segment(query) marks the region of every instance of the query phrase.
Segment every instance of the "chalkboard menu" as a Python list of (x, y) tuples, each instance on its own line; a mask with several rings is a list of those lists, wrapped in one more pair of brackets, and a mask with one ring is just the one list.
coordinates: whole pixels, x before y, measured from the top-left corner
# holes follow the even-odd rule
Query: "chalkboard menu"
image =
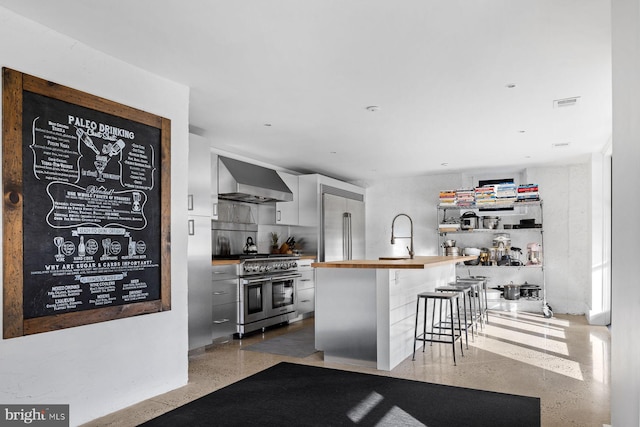
[[(3, 173), (5, 189), (4, 218), (5, 224), (4, 262), (13, 265), (4, 276), (4, 291), (11, 297), (5, 302), (4, 335), (10, 337), (170, 309), (168, 265), (169, 128), (168, 120), (75, 90), (3, 68), (3, 91), (8, 91), (3, 100)], [(21, 242), (12, 241), (10, 220), (17, 220)], [(19, 277), (21, 292), (15, 292)]]

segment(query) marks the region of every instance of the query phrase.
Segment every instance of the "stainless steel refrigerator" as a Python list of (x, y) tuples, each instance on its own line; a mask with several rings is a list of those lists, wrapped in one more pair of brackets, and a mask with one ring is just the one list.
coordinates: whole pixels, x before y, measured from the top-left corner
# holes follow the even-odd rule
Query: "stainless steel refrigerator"
[(321, 253), (323, 257), (322, 261), (333, 261), (365, 258), (365, 207), (363, 195), (337, 190), (339, 191), (322, 191), (322, 202)]

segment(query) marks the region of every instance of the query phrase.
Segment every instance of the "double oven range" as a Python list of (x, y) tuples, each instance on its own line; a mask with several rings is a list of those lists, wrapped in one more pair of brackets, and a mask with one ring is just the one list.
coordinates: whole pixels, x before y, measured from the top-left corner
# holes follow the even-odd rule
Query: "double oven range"
[[(274, 325), (287, 322), (297, 316), (296, 307), (297, 303), (296, 282), (301, 275), (298, 271), (298, 257), (292, 255), (257, 253), (248, 253), (252, 248), (250, 243), (257, 241), (257, 224), (217, 221), (212, 221), (212, 252), (214, 260), (239, 260), (236, 272), (238, 285), (237, 332), (240, 338), (245, 334)], [(242, 205), (232, 205), (233, 208), (247, 207)]]
[(238, 334), (241, 339), (244, 334), (274, 325), (287, 322), (297, 316), (296, 307), (297, 300), (296, 289), (296, 282), (301, 275), (298, 271), (298, 257), (292, 256), (261, 254), (241, 256), (238, 271), (239, 281)]

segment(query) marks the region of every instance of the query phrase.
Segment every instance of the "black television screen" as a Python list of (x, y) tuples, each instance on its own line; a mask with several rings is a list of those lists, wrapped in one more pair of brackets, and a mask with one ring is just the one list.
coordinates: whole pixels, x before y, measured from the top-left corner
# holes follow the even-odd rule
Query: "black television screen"
[(512, 178), (505, 179), (507, 178), (503, 179), (499, 179), (485, 180), (479, 180), (479, 186), (481, 187), (487, 185), (493, 185), (505, 183), (514, 183), (514, 179)]

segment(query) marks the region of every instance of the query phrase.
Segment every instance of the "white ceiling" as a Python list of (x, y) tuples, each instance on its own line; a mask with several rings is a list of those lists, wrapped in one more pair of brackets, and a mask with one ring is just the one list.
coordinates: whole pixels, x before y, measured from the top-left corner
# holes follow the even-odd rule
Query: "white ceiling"
[[(0, 5), (131, 64), (191, 87), (190, 123), (193, 131), (208, 138), (214, 147), (299, 172), (317, 172), (347, 180), (366, 180), (495, 167), (516, 168), (549, 162), (571, 162), (603, 147), (611, 139), (611, 79), (610, 0), (55, 0), (0, 0)], [(580, 96), (577, 106), (554, 108), (553, 100)], [(380, 106), (377, 112), (366, 111), (371, 105)]]

